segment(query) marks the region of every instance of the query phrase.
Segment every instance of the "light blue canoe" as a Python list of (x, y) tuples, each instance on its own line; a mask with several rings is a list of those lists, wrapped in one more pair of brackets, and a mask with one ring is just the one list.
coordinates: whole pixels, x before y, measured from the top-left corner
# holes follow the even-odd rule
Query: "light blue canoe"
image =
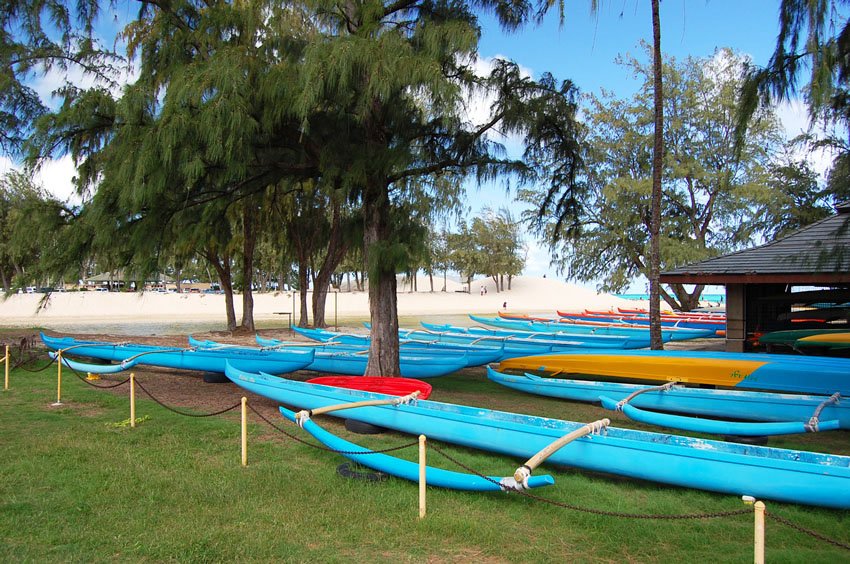
[[(637, 325), (633, 326), (623, 323), (617, 324), (613, 321), (611, 326), (595, 326), (554, 322), (544, 322), (533, 320), (512, 319), (497, 317), (485, 317), (468, 314), (471, 320), (486, 326), (504, 330), (538, 333), (548, 333), (563, 334), (566, 338), (578, 334), (587, 334), (601, 336), (630, 336), (649, 340), (649, 330), (648, 326)], [(715, 337), (715, 331), (704, 329), (666, 329), (662, 330), (662, 338), (664, 342), (672, 340), (676, 341), (693, 339)]]
[[(486, 347), (480, 346), (465, 346), (460, 344), (442, 343), (433, 341), (427, 342), (412, 340), (400, 339), (400, 353), (413, 355), (422, 354), (428, 355), (455, 356), (462, 355), (466, 357), (468, 367), (481, 366), (500, 360), (503, 356), (503, 345)], [(370, 336), (329, 331), (322, 329), (315, 329), (292, 327), (295, 332), (314, 341), (331, 345), (337, 348), (348, 346), (361, 350), (367, 350), (371, 340)], [(283, 342), (272, 339), (268, 339), (257, 336), (257, 342), (262, 346), (274, 347)]]
[[(551, 331), (537, 331), (525, 329), (494, 328), (476, 327), (467, 328), (448, 325), (429, 324), (422, 322), (423, 327), (434, 332), (447, 332), (455, 334), (464, 334), (479, 337), (512, 339), (518, 342), (544, 342), (551, 345), (554, 353), (563, 348), (568, 349), (582, 348), (591, 349), (636, 349), (648, 347), (650, 343), (648, 334), (615, 335), (600, 335), (588, 333), (557, 332)], [(471, 315), (474, 320), (481, 319)], [(664, 341), (670, 341), (668, 336)], [(503, 320), (510, 322), (514, 320)]]
[[(262, 349), (247, 349), (251, 350), (309, 350), (314, 351), (314, 360), (303, 369), (330, 374), (341, 374), (359, 376), (364, 376), (368, 362), (368, 349), (360, 349), (359, 351), (343, 350), (336, 352), (321, 348), (317, 348), (305, 343), (290, 343), (262, 338), (258, 334), (255, 338)], [(466, 367), (467, 360), (464, 354), (446, 355), (431, 355), (423, 354), (400, 355), (400, 372), (402, 377), (415, 378), (428, 378), (445, 376)]]
[[(518, 332), (533, 333), (547, 339), (548, 334), (562, 334), (564, 339), (574, 339), (574, 333), (571, 326), (566, 328), (563, 323), (545, 323), (541, 321), (527, 321), (520, 319), (506, 319), (499, 317), (485, 317), (469, 314), (469, 318), (477, 323), (513, 334)], [(638, 333), (630, 335), (610, 335), (609, 338), (622, 337), (627, 339), (626, 344), (615, 348), (628, 349), (641, 349), (649, 347), (649, 333)], [(673, 338), (671, 331), (661, 333), (661, 339), (666, 343)], [(479, 330), (485, 329), (478, 326)], [(548, 338), (555, 338), (550, 335)]]
[[(300, 423), (305, 430), (327, 447), (362, 465), (397, 477), (415, 482), (419, 482), (419, 464), (414, 462), (371, 451), (332, 434), (309, 419)], [(497, 477), (491, 476), (486, 478), (473, 474), (468, 474), (427, 466), (426, 471), (426, 485), (458, 490), (479, 491), (511, 491), (524, 488), (512, 477)], [(549, 475), (531, 476), (528, 482), (528, 487), (535, 488), (554, 484), (554, 479)], [(284, 418), (298, 424), (295, 413), (281, 406), (279, 409)]]
[[(549, 457), (551, 463), (657, 482), (736, 495), (749, 495), (764, 499), (845, 509), (850, 508), (850, 457), (732, 443), (608, 427), (606, 432), (576, 439)], [(400, 405), (352, 408), (338, 413), (347, 418), (415, 435), (423, 434), (432, 439), (517, 457), (524, 461), (566, 434), (584, 426), (580, 423), (426, 400)], [(307, 409), (371, 399), (387, 399), (384, 395), (310, 384), (230, 369), (225, 373), (233, 382), (249, 391), (285, 404)]]
[[(561, 316), (566, 319), (588, 320), (595, 321), (616, 321), (623, 320), (633, 324), (649, 326), (650, 322), (648, 315), (617, 315), (607, 316), (600, 314), (594, 314), (590, 315), (584, 314), (562, 314)], [(719, 331), (724, 331), (726, 327), (725, 320), (721, 322), (714, 320), (701, 321), (689, 319), (683, 319), (679, 320), (660, 320), (661, 327), (682, 328), (706, 330)]]
[(270, 351), (227, 349), (215, 350), (187, 349), (127, 343), (115, 343), (79, 340), (69, 337), (51, 337), (42, 333), (41, 338), (47, 348), (56, 351), (63, 350), (63, 359), (65, 354), (107, 360), (122, 363), (132, 362), (136, 364), (188, 370), (224, 373), (227, 362), (241, 370), (266, 372), (272, 374), (284, 374), (303, 368), (312, 362), (314, 352), (310, 350)]
[[(500, 372), (488, 367), (487, 374), (490, 380), (504, 386), (527, 393), (570, 400), (597, 403), (602, 395), (619, 402), (638, 392), (629, 402), (631, 406), (642, 409), (750, 421), (809, 423), (818, 409), (831, 396), (698, 388), (675, 385), (664, 391), (653, 390), (654, 386), (590, 380), (577, 380), (542, 377), (530, 374), (513, 375)], [(818, 430), (826, 430), (824, 423), (834, 421), (828, 427), (837, 426), (842, 429), (850, 429), (850, 402), (839, 400), (823, 407), (819, 415)]]
[[(420, 343), (424, 345), (430, 345), (434, 344), (464, 348), (470, 347), (474, 350), (486, 349), (490, 352), (498, 351), (500, 354), (494, 362), (516, 357), (551, 352), (551, 347), (540, 343), (533, 343), (527, 344), (517, 340), (510, 340), (503, 338), (479, 337), (462, 334), (436, 333), (421, 331), (399, 329), (399, 335), (400, 343)], [(316, 333), (317, 338), (330, 342), (336, 338), (334, 332), (325, 332), (324, 336)], [(348, 338), (339, 336), (339, 340)], [(367, 329), (370, 324), (366, 323)]]

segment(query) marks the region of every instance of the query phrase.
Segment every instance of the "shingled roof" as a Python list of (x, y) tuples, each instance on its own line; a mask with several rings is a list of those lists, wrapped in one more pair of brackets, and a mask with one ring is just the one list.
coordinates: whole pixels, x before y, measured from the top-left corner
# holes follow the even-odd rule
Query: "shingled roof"
[(850, 201), (836, 206), (837, 214), (801, 229), (785, 237), (761, 246), (710, 259), (662, 273), (661, 281), (667, 283), (700, 283), (713, 284), (754, 282), (812, 284), (850, 283)]

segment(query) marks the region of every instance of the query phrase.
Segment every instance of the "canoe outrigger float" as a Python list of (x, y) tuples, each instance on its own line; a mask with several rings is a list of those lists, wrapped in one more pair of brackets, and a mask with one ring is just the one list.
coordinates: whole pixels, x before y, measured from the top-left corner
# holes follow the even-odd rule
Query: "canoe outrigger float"
[[(609, 427), (606, 431), (579, 438), (550, 454), (551, 463), (657, 482), (736, 495), (749, 495), (764, 499), (845, 509), (850, 508), (850, 457), (732, 443)], [(559, 439), (582, 427), (581, 423), (424, 400), (406, 404), (359, 407), (346, 410), (346, 418), (429, 438), (525, 459), (544, 449)], [(249, 391), (285, 404), (313, 410), (326, 406), (372, 399), (387, 399), (383, 395), (303, 383), (229, 368), (226, 373), (233, 382)]]
[(735, 353), (696, 351), (627, 351), (609, 352), (585, 351), (580, 353), (566, 353), (515, 358), (503, 361), (499, 365), (500, 370), (517, 370), (557, 374), (571, 374), (664, 382), (671, 381), (692, 384), (706, 384), (733, 388), (829, 395), (837, 392), (850, 397), (850, 359), (755, 353)]
[[(279, 409), (283, 417), (297, 424), (330, 449), (362, 465), (394, 476), (412, 481), (419, 481), (419, 464), (410, 461), (371, 451), (332, 434), (311, 420), (311, 416), (352, 407), (349, 403), (339, 406), (329, 406), (313, 413), (307, 411), (293, 412), (281, 406)], [(548, 475), (537, 476), (518, 481), (513, 476), (505, 477), (489, 476), (485, 477), (442, 469), (428, 466), (425, 477), (427, 485), (453, 489), (475, 491), (513, 491), (540, 487), (554, 484), (554, 479)], [(415, 398), (409, 396), (396, 398), (392, 401), (374, 401), (366, 403), (389, 405), (398, 405)]]
[[(699, 432), (745, 436), (756, 436), (813, 432), (850, 428), (850, 403), (844, 402), (838, 393), (831, 396), (790, 394), (736, 390), (721, 390), (685, 387), (671, 382), (660, 386), (651, 386), (602, 381), (544, 378), (530, 374), (515, 375), (498, 372), (488, 366), (488, 378), (501, 385), (528, 393), (577, 401), (600, 403), (606, 408), (620, 411), (632, 419), (646, 423)], [(667, 415), (655, 412), (660, 411), (767, 423), (735, 422)]]

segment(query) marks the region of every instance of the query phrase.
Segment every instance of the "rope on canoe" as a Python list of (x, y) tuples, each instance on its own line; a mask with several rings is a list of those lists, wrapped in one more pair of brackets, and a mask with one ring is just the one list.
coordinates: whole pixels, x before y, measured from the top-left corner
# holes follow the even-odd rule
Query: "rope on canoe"
[(617, 403), (616, 406), (617, 411), (622, 411), (623, 407), (638, 395), (651, 391), (669, 391), (677, 382), (673, 381), (662, 385), (649, 387), (644, 388), (633, 392), (625, 398)]
[(838, 391), (818, 405), (814, 413), (805, 426), (806, 430), (810, 432), (817, 432), (818, 430), (819, 418), (822, 411), (827, 406), (838, 403), (841, 398), (841, 394)]

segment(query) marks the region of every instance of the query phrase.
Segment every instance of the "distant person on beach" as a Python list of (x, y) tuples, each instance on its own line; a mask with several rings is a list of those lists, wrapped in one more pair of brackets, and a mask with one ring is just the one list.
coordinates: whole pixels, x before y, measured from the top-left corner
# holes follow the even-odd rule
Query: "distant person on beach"
[(485, 292), (485, 290), (483, 286), (480, 290), (480, 295), (483, 296)]
[(505, 302), (507, 301), (503, 302), (503, 309), (507, 309), (507, 302)]
[(485, 296), (487, 293), (487, 288), (485, 287), (483, 287), (483, 292)]

